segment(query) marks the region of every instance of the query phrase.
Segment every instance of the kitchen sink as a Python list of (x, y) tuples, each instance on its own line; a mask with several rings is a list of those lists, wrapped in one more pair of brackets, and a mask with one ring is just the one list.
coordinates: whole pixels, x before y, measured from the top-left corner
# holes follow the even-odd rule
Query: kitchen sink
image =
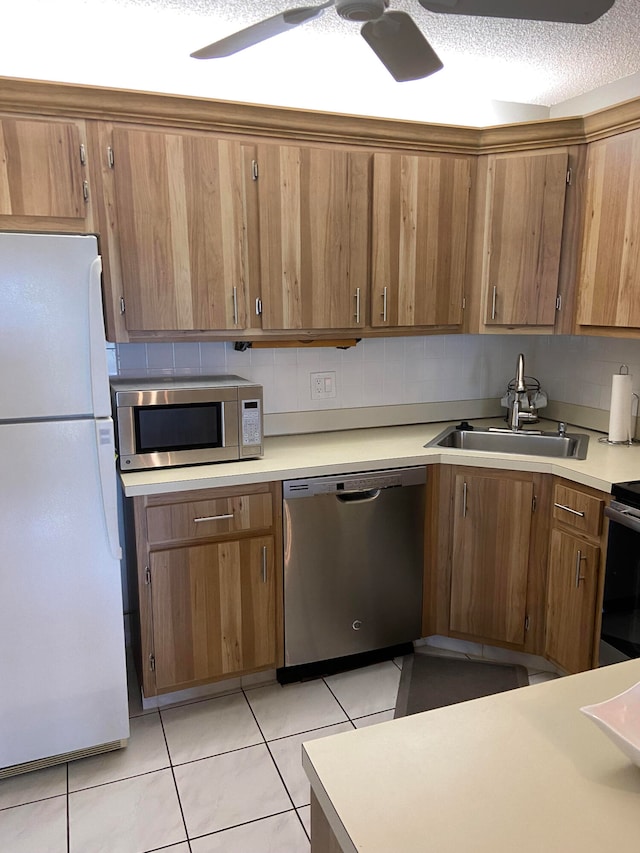
[(514, 431), (504, 428), (482, 428), (449, 426), (424, 447), (439, 447), (491, 452), (579, 459), (586, 459), (589, 436), (581, 433), (576, 434), (527, 430)]

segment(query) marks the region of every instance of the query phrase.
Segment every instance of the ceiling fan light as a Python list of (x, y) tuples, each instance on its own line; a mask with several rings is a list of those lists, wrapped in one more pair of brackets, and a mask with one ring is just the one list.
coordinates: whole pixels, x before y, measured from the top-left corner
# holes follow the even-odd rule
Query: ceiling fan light
[(339, 16), (347, 20), (355, 22), (363, 22), (372, 21), (382, 16), (388, 4), (388, 0), (336, 0), (336, 10)]

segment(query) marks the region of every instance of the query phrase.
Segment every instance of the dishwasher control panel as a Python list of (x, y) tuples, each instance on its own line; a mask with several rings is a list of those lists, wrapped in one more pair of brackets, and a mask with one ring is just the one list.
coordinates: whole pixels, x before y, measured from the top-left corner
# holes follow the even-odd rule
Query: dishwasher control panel
[(380, 489), (424, 484), (426, 480), (426, 467), (418, 467), (339, 475), (331, 475), (324, 477), (316, 477), (285, 481), (283, 485), (283, 498), (287, 500), (323, 494), (338, 494), (353, 492), (363, 492)]

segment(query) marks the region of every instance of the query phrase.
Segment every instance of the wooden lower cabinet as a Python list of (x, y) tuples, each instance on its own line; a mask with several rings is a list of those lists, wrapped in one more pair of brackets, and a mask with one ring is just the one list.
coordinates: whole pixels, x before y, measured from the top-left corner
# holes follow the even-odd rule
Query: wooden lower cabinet
[(554, 528), (551, 532), (549, 555), (549, 569), (547, 599), (545, 655), (568, 672), (577, 672), (591, 668), (592, 663), (595, 609), (600, 559), (600, 548), (583, 540)]
[(173, 689), (275, 664), (275, 618), (274, 537), (257, 537), (251, 539), (214, 543), (151, 553), (150, 559), (150, 580), (153, 616), (153, 638), (156, 686), (158, 690)]
[(531, 479), (510, 479), (463, 471), (454, 478), (453, 548), (451, 574), (450, 630), (490, 640), (523, 646), (527, 611), (527, 593), (534, 487)]
[(607, 530), (603, 512), (608, 496), (598, 491), (555, 478), (553, 496), (553, 528), (550, 532), (546, 616), (545, 656), (566, 672), (573, 673), (588, 669), (598, 664), (598, 644), (604, 568), (603, 563)]
[[(141, 637), (139, 661), (145, 697), (197, 686), (221, 679), (282, 665), (282, 583), (280, 483), (135, 498)], [(167, 527), (163, 532), (158, 524), (165, 517)], [(203, 524), (189, 523), (188, 514)]]
[(550, 514), (551, 478), (544, 474), (462, 466), (437, 465), (429, 468), (427, 495), (427, 529), (424, 588), (423, 635), (447, 636), (539, 655), (543, 653), (548, 533)]

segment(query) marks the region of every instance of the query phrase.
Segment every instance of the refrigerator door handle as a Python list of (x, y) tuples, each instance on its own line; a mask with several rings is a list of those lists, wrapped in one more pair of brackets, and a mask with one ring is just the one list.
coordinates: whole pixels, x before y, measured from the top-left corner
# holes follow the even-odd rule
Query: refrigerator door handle
[(105, 341), (104, 317), (102, 302), (101, 277), (102, 267), (101, 257), (97, 256), (92, 262), (89, 271), (89, 351), (91, 391), (94, 417), (108, 417), (111, 413), (110, 396), (109, 392), (107, 359)]
[(110, 418), (96, 421), (96, 442), (98, 453), (99, 471), (102, 502), (109, 548), (113, 557), (119, 561), (122, 557), (122, 550), (120, 544), (118, 522), (116, 476), (115, 469), (115, 446), (112, 420)]

